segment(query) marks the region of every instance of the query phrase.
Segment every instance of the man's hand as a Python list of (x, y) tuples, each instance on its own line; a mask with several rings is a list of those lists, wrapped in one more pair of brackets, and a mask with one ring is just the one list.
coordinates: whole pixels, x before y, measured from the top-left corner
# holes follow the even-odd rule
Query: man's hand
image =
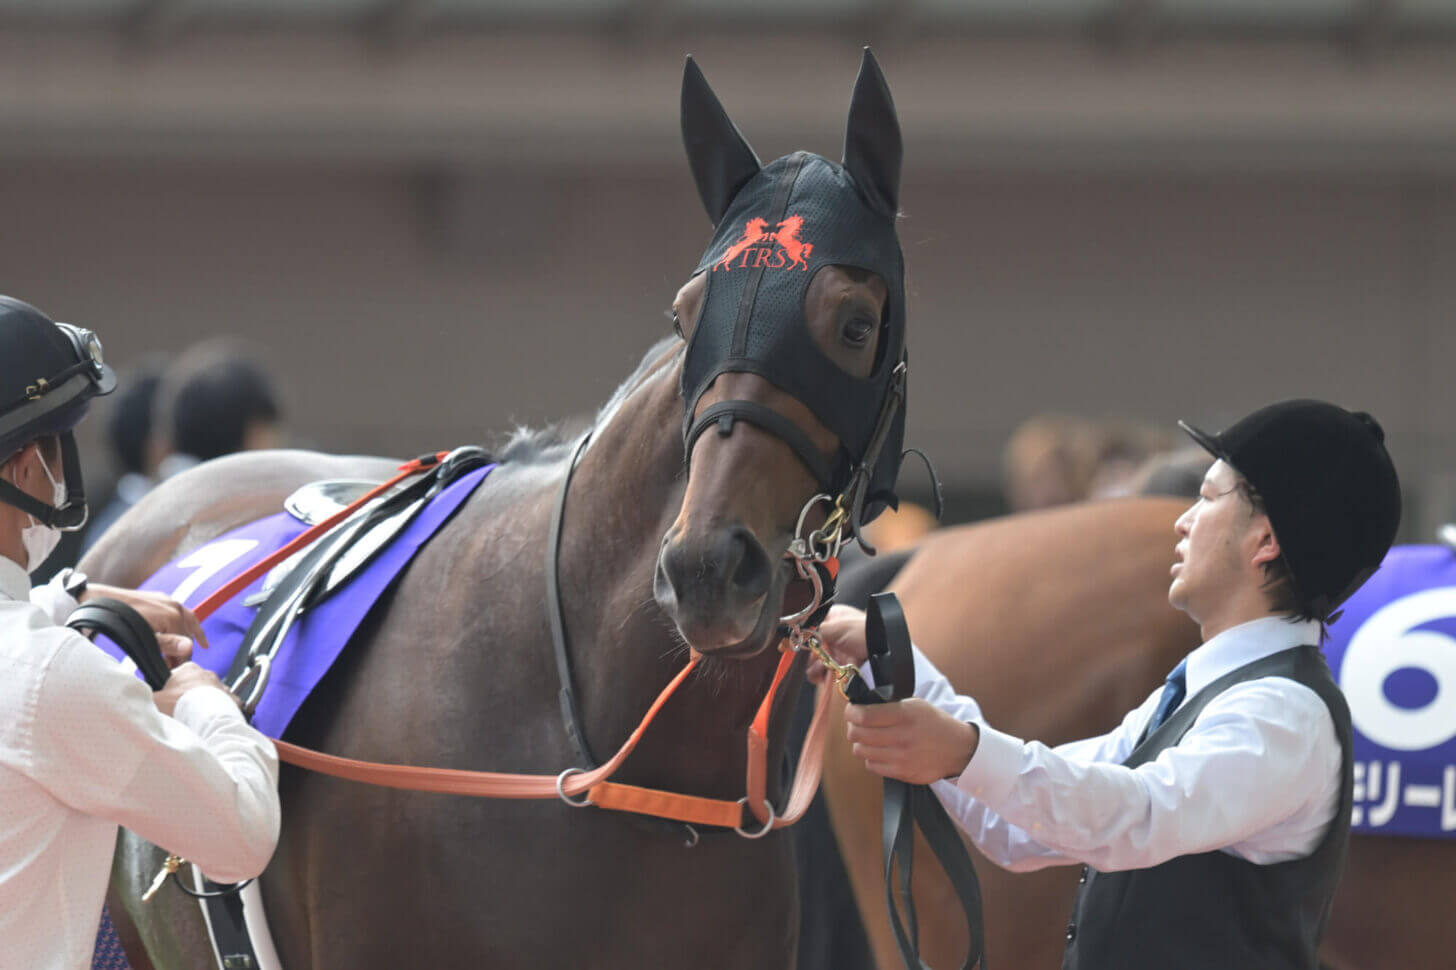
[(847, 705), (844, 714), (854, 755), (864, 760), (867, 768), (874, 773), (915, 784), (925, 784), (960, 775), (966, 768), (978, 745), (979, 731), (977, 727), (958, 720), (918, 697), (899, 702), (867, 705)]
[(158, 709), (167, 716), (173, 716), (177, 702), (183, 694), (194, 688), (208, 686), (217, 687), (232, 697), (241, 710), (242, 702), (227, 690), (215, 673), (192, 663), (183, 663), (172, 671), (170, 678), (161, 690), (154, 692), (154, 701)]
[(81, 596), (81, 602), (103, 597), (117, 599), (130, 606), (142, 616), (157, 635), (158, 644), (169, 667), (176, 668), (190, 660), (194, 641), (205, 650), (208, 646), (205, 634), (194, 612), (165, 594), (148, 591), (140, 591), (92, 583)]
[[(819, 629), (819, 635), (826, 649), (837, 662), (859, 667), (867, 660), (867, 649), (865, 633), (865, 612), (842, 604), (831, 607)], [(816, 684), (823, 684), (827, 672), (823, 662), (816, 657), (812, 657), (806, 672), (810, 681)]]

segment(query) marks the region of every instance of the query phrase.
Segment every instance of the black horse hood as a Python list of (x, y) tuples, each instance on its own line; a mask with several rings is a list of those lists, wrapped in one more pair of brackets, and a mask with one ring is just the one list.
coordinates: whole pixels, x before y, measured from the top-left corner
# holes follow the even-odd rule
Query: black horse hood
[[(720, 373), (755, 372), (803, 402), (842, 442), (838, 456), (807, 455), (813, 449), (786, 427), (765, 427), (785, 438), (832, 494), (857, 486), (862, 514), (855, 527), (894, 503), (904, 427), (905, 306), (903, 261), (895, 225), (901, 152), (898, 123), (885, 81), (867, 49), (851, 103), (844, 164), (799, 151), (763, 166), (727, 116), (693, 62), (689, 59), (683, 87), (683, 136), (702, 197), (716, 231), (696, 271), (708, 274), (703, 304), (686, 353), (681, 385), (686, 409), (684, 432), (689, 448), (704, 426), (693, 418), (699, 397)], [(878, 274), (888, 289), (875, 368), (868, 378), (851, 377), (821, 352), (807, 329), (803, 309), (808, 288), (816, 272), (827, 264), (855, 267)], [(742, 401), (715, 405), (713, 420), (740, 418), (760, 425), (773, 420)], [(863, 464), (865, 484), (854, 486), (854, 471)]]

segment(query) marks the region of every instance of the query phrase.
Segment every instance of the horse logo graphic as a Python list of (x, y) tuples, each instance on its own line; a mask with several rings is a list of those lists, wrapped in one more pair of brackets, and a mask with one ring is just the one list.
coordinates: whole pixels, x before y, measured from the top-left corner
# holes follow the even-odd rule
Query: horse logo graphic
[(714, 265), (714, 271), (720, 268), (731, 269), (733, 261), (748, 250), (773, 235), (767, 232), (768, 225), (767, 221), (761, 218), (756, 217), (747, 221), (743, 236), (731, 246)]
[(800, 215), (789, 215), (770, 232), (767, 220), (757, 217), (748, 220), (743, 233), (713, 265), (713, 271), (754, 268), (790, 269), (797, 268), (806, 272), (808, 268), (808, 259), (813, 250), (813, 244), (804, 241), (799, 237), (805, 221)]
[(808, 268), (807, 258), (812, 254), (813, 245), (799, 240), (799, 233), (804, 224), (803, 217), (792, 214), (780, 223), (774, 235), (774, 239), (790, 261), (788, 269), (797, 266), (806, 272)]

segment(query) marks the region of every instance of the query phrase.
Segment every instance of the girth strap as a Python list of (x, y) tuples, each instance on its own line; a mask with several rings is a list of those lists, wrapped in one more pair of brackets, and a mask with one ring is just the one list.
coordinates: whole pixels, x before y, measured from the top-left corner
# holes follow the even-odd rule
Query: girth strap
[[(883, 786), (882, 848), (887, 909), (896, 944), (907, 970), (930, 970), (919, 958), (918, 929), (912, 895), (914, 830), (917, 825), (949, 879), (963, 909), (969, 936), (969, 948), (961, 970), (968, 970), (978, 964), (985, 970), (984, 922), (979, 881), (963, 841), (930, 787), (887, 778)], [(871, 668), (878, 686), (872, 689), (856, 674), (845, 689), (851, 704), (891, 703), (913, 696), (915, 682), (912, 645), (903, 612), (894, 593), (873, 594), (868, 607), (866, 634)]]

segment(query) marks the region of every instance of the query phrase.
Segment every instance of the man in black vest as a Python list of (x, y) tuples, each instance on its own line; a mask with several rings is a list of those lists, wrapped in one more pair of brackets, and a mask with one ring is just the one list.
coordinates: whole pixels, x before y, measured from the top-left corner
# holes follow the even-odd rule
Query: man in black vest
[[(901, 703), (847, 708), (848, 736), (870, 770), (914, 783), (933, 783), (947, 809), (990, 859), (1014, 871), (1081, 863), (1082, 879), (1067, 935), (1066, 970), (1131, 970), (1167, 967), (1317, 970), (1317, 950), (1348, 845), (1352, 784), (1350, 713), (1318, 649), (1324, 625), (1380, 564), (1394, 537), (1400, 516), (1400, 487), (1376, 420), (1323, 402), (1297, 399), (1262, 408), (1216, 436), (1179, 423), (1214, 458), (1195, 504), (1179, 518), (1169, 601), (1201, 625), (1203, 643), (1172, 670), (1166, 682), (1109, 734), (1052, 748), (1008, 736), (987, 726), (974, 699), (958, 694), (917, 650), (917, 696)], [(821, 629), (829, 648), (846, 660), (864, 661), (863, 617), (836, 607)]]

